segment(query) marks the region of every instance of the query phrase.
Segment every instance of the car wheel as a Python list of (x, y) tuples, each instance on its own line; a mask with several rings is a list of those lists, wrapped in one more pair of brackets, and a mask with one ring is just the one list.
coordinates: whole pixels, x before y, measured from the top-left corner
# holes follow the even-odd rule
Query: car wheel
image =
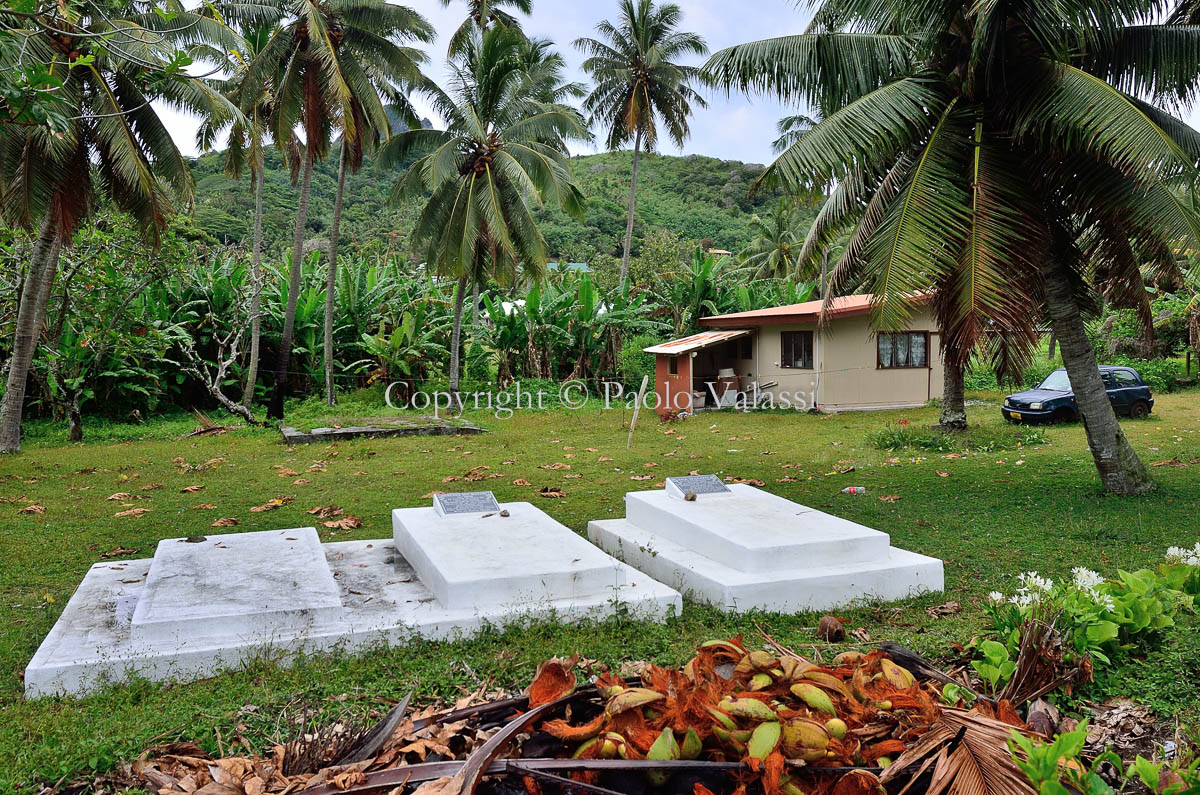
[(1075, 414), (1071, 409), (1063, 407), (1055, 411), (1052, 417), (1052, 422), (1056, 424), (1068, 423), (1075, 421)]
[(1149, 415), (1150, 411), (1148, 404), (1144, 401), (1139, 400), (1131, 405), (1129, 412), (1129, 416), (1133, 419), (1144, 419)]

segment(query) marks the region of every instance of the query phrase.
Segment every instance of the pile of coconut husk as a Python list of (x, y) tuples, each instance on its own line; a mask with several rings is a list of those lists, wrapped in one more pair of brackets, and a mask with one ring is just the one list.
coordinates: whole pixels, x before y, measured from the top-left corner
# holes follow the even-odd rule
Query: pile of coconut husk
[(1007, 741), (1013, 730), (1029, 731), (1009, 704), (978, 697), (972, 709), (945, 703), (941, 686), (947, 677), (912, 652), (892, 644), (869, 652), (845, 652), (827, 661), (809, 659), (776, 645), (752, 649), (737, 638), (707, 642), (679, 669), (644, 664), (636, 676), (622, 677), (574, 658), (546, 660), (522, 695), (476, 692), (445, 711), (409, 711), (407, 698), (371, 727), (346, 721), (306, 730), (260, 754), (209, 756), (194, 744), (176, 743), (153, 747), (124, 769), (128, 782), (162, 794), (230, 795), (367, 793), (455, 795), (466, 793), (684, 793), (688, 795), (851, 795), (874, 792), (1024, 793), (1033, 792), (1011, 759)]

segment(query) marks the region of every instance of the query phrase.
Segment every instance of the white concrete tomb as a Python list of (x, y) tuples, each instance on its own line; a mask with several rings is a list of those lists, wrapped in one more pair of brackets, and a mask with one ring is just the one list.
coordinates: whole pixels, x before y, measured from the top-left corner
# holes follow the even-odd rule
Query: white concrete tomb
[(415, 638), (448, 639), (541, 616), (565, 621), (605, 617), (620, 607), (641, 618), (660, 620), (681, 609), (680, 594), (598, 550), (571, 530), (528, 503), (504, 503), (486, 515), (429, 507), (394, 511), (395, 539), (321, 544), (313, 527), (161, 540), (152, 559), (100, 562), (91, 568), (24, 672), (26, 697), (83, 693), (134, 674), (157, 681), (196, 679), (261, 658), (286, 661), (299, 654), (403, 644)]
[(871, 599), (891, 600), (944, 589), (942, 561), (891, 547), (889, 535), (743, 484), (724, 485), (715, 475), (666, 479), (666, 489), (626, 493), (626, 519), (591, 521), (588, 528), (589, 538), (602, 549), (652, 577), (695, 598), (729, 610), (744, 611), (756, 609), (786, 612), (829, 609)]

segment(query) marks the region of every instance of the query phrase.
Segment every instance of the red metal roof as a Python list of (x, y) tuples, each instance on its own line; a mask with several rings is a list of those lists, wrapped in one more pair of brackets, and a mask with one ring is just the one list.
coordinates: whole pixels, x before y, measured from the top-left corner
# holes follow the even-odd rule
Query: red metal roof
[[(699, 320), (699, 325), (718, 328), (734, 328), (738, 327), (815, 322), (820, 319), (823, 301), (817, 300), (802, 303), (722, 315), (705, 317)], [(869, 313), (874, 299), (873, 294), (862, 294), (832, 298), (826, 314), (828, 318), (850, 317)], [(912, 298), (914, 303), (929, 301), (928, 294)]]
[(729, 340), (748, 335), (750, 331), (744, 330), (714, 331), (701, 332), (690, 336), (642, 349), (646, 353), (678, 355), (698, 350)]

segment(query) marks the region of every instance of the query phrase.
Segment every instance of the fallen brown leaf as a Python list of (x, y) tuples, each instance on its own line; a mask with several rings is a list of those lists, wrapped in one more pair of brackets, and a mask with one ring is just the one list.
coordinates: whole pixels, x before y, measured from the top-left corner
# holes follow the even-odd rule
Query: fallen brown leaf
[(561, 498), (566, 496), (566, 493), (559, 487), (554, 486), (552, 487), (544, 487), (538, 492), (540, 497), (551, 498)]
[(516, 478), (512, 483), (516, 486), (532, 486), (533, 484), (529, 481), (523, 478)]
[(325, 506), (318, 506), (308, 510), (307, 514), (316, 515), (320, 520), (328, 519), (343, 515), (343, 509), (339, 506), (331, 505)]
[(251, 507), (249, 512), (259, 513), (274, 510), (282, 506), (293, 502), (295, 498), (289, 497), (283, 497), (281, 498), (275, 498), (261, 505)]
[(240, 525), (240, 520), (233, 517), (225, 517), (217, 520), (210, 524), (211, 527), (227, 527)]
[(106, 500), (111, 501), (124, 501), (128, 500), (132, 498), (131, 494), (127, 492), (117, 492), (107, 497)]
[(211, 503), (201, 503), (193, 506), (192, 510), (208, 510), (215, 509), (217, 506)]
[(138, 489), (143, 492), (146, 492), (163, 489), (163, 484), (153, 483), (152, 484), (148, 484)]
[(181, 489), (181, 493), (196, 493), (204, 489), (206, 487), (200, 483), (196, 485), (190, 485), (185, 487)]
[(127, 517), (131, 517), (135, 518), (143, 516), (151, 510), (149, 508), (141, 507), (136, 507), (114, 514), (114, 518)]
[(138, 550), (133, 548), (126, 548), (122, 546), (119, 546), (109, 551), (101, 554), (100, 558), (105, 559), (120, 556), (134, 554), (138, 552)]
[(18, 510), (18, 514), (42, 514), (46, 512), (45, 506), (34, 503), (24, 506)]
[(323, 526), (328, 528), (345, 530), (356, 529), (362, 526), (361, 520), (352, 515), (347, 515), (340, 519), (322, 522)]
[(892, 495), (884, 495), (879, 497), (879, 500), (886, 503), (893, 503), (901, 499), (900, 495), (890, 494)]

